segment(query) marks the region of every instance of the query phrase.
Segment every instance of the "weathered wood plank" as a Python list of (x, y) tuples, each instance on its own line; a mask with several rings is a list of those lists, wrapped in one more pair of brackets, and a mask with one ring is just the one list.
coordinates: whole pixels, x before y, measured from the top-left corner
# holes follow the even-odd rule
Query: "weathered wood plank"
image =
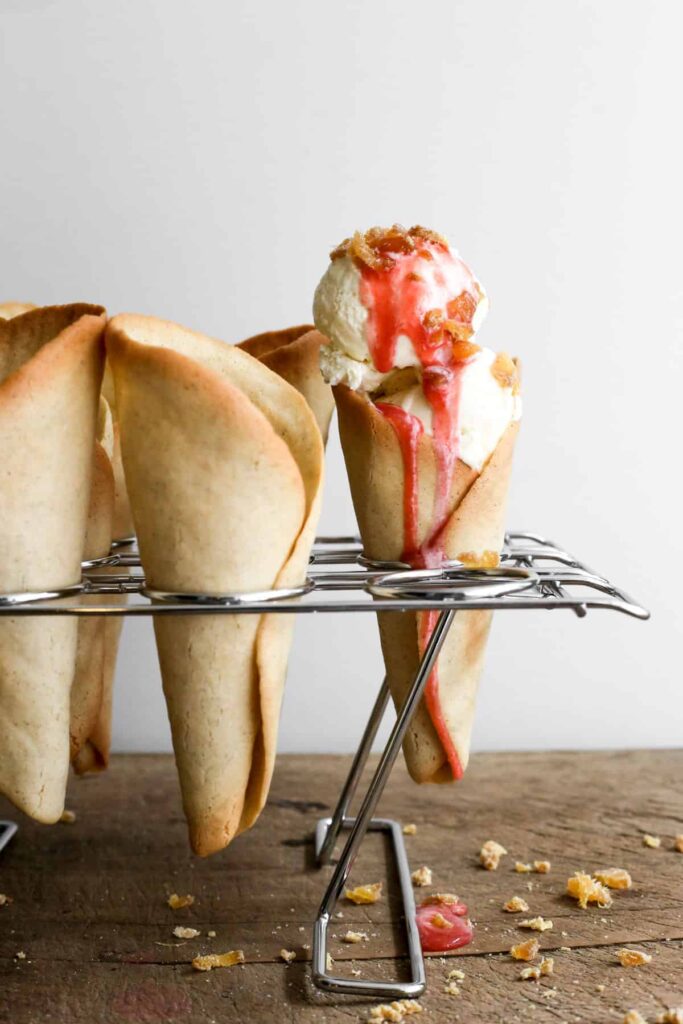
[[(235, 1012), (246, 1013), (248, 994), (233, 995), (234, 980), (205, 982), (187, 975), (189, 959), (199, 951), (242, 947), (249, 963), (237, 973), (248, 990), (267, 968), (283, 990), (304, 968), (275, 965), (280, 948), (296, 949), (299, 961), (307, 957), (311, 926), (329, 871), (314, 868), (310, 838), (316, 819), (331, 809), (348, 765), (347, 757), (281, 757), (268, 807), (257, 826), (217, 857), (202, 862), (189, 854), (172, 759), (161, 756), (115, 757), (108, 775), (71, 782), (68, 805), (76, 811), (76, 822), (47, 829), (22, 819), (20, 834), (0, 858), (0, 889), (15, 900), (0, 910), (0, 955), (7, 981), (0, 989), (0, 1021), (9, 1004), (14, 1023), (37, 1020), (28, 989), (36, 982), (29, 970), (40, 964), (40, 986), (52, 986), (49, 1004), (56, 1023), (82, 1019), (59, 1009), (66, 997), (83, 1000), (85, 1019), (95, 1004), (87, 986), (125, 988), (142, 975), (150, 980), (186, 973), (193, 1005), (180, 1001), (177, 1020), (194, 1020), (194, 993), (227, 985)], [(406, 839), (412, 867), (427, 863), (434, 872), (434, 890), (460, 892), (477, 923), (475, 943), (458, 953), (458, 965), (473, 973), (482, 1006), (492, 1006), (487, 979), (519, 972), (509, 959), (484, 955), (502, 953), (523, 934), (499, 907), (513, 894), (525, 896), (532, 913), (553, 919), (554, 929), (540, 937), (544, 950), (580, 946), (586, 963), (607, 964), (616, 944), (683, 938), (683, 855), (672, 850), (672, 837), (683, 831), (680, 780), (683, 775), (683, 752), (489, 755), (476, 756), (464, 781), (455, 787), (415, 787), (398, 766), (383, 799), (383, 813), (417, 824), (417, 834)], [(369, 941), (358, 947), (332, 939), (331, 952), (339, 961), (366, 961), (373, 974), (397, 969), (390, 959), (405, 952), (391, 877), (385, 899), (373, 907), (344, 906), (335, 933), (339, 938), (348, 927), (369, 932)], [(616, 894), (612, 909), (580, 911), (564, 894), (566, 879), (576, 870), (623, 866), (634, 876), (634, 889)], [(366, 842), (353, 875), (356, 881), (387, 879), (387, 848), (378, 835)], [(637, 976), (638, 985), (665, 985), (675, 943), (658, 945), (656, 965), (610, 976)], [(503, 998), (498, 981), (491, 990), (511, 1022), (538, 989), (516, 982)], [(503, 843), (510, 852), (496, 872), (482, 871), (475, 855), (488, 837)], [(451, 1020), (494, 1020), (446, 996), (447, 1005), (433, 1004)], [(512, 869), (515, 860), (550, 859), (551, 874), (517, 875)], [(171, 891), (193, 893), (195, 906), (173, 913), (164, 901)], [(551, 998), (555, 1020), (575, 1019), (559, 997), (539, 997), (544, 1007)], [(197, 927), (203, 935), (181, 943), (171, 933), (177, 923)], [(291, 1020), (308, 1020), (309, 996), (291, 1003)], [(664, 837), (658, 851), (643, 846), (644, 831)], [(226, 1018), (224, 999), (216, 1019), (257, 1020), (247, 1016)], [(24, 949), (31, 964), (14, 962), (16, 951)], [(0, 800), (0, 817), (15, 817), (11, 808)], [(339, 1012), (348, 1020), (349, 1006), (341, 999)]]
[[(252, 964), (198, 975), (187, 966), (103, 964), (30, 960), (18, 962), (0, 961), (0, 1021), (16, 1024), (91, 1024), (105, 1020), (111, 1024), (245, 1024), (282, 1021), (298, 1024), (351, 1024), (366, 1021), (373, 1000), (325, 996), (312, 989), (306, 964)], [(419, 1020), (425, 1024), (515, 1024), (573, 1022), (588, 1024), (620, 1024), (627, 1009), (636, 1007), (651, 1022), (662, 1009), (681, 1003), (683, 945), (679, 942), (643, 946), (655, 955), (649, 966), (627, 970), (616, 964), (615, 947), (576, 950), (555, 956), (555, 974), (539, 983), (518, 980), (520, 965), (499, 954), (472, 956), (458, 962), (465, 974), (458, 997), (444, 994), (444, 980), (454, 960), (430, 959), (427, 963), (428, 990), (420, 1001), (424, 1011)], [(357, 961), (363, 975), (387, 980), (396, 975), (392, 961)]]

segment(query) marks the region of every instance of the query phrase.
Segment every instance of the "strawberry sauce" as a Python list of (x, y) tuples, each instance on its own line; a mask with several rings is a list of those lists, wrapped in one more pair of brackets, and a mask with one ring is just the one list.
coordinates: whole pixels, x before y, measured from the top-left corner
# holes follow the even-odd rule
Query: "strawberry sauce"
[[(389, 266), (378, 270), (361, 263), (360, 298), (368, 312), (367, 333), (369, 351), (375, 368), (384, 374), (396, 369), (399, 338), (409, 339), (421, 368), (423, 393), (432, 411), (432, 441), (437, 461), (437, 478), (431, 530), (420, 544), (419, 536), (419, 447), (425, 428), (419, 418), (389, 402), (376, 402), (376, 407), (395, 429), (404, 464), (404, 549), (400, 559), (415, 568), (438, 568), (446, 559), (440, 534), (449, 514), (449, 497), (458, 454), (460, 396), (463, 370), (474, 350), (467, 340), (472, 335), (471, 322), (481, 295), (476, 280), (465, 264), (442, 244), (428, 240), (412, 252), (397, 253)], [(462, 776), (462, 767), (442, 712), (436, 666), (425, 689), (425, 702), (455, 780)], [(434, 628), (438, 612), (419, 613), (419, 649), (423, 650)]]
[(442, 952), (461, 947), (471, 942), (474, 934), (472, 925), (467, 916), (467, 907), (464, 903), (448, 904), (437, 904), (425, 902), (416, 909), (416, 920), (423, 952)]

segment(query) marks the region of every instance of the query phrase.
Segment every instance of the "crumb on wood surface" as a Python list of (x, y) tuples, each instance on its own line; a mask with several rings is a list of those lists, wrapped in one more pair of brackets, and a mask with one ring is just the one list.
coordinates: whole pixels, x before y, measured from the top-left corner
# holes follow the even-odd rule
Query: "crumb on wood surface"
[(411, 876), (412, 884), (416, 887), (424, 887), (432, 885), (432, 871), (428, 866), (422, 865), (412, 872)]
[(352, 889), (346, 889), (344, 895), (346, 899), (355, 904), (361, 905), (368, 904), (374, 904), (381, 898), (382, 892), (382, 882), (362, 884)]
[(622, 948), (617, 951), (617, 958), (623, 967), (635, 967), (649, 964), (652, 960), (652, 955), (646, 953), (641, 951), (629, 948)]
[(502, 909), (508, 913), (512, 913), (529, 912), (529, 906), (525, 900), (518, 896), (512, 896), (507, 902), (503, 904)]
[(222, 954), (213, 954), (200, 955), (193, 958), (192, 962), (192, 966), (195, 970), (202, 971), (209, 971), (215, 968), (224, 968), (231, 967), (237, 964), (241, 964), (245, 962), (244, 952), (241, 950), (233, 950)]
[(516, 960), (531, 961), (538, 955), (539, 949), (539, 943), (537, 939), (532, 938), (524, 942), (513, 945), (510, 949), (510, 956)]
[(482, 846), (479, 852), (479, 860), (481, 865), (487, 870), (497, 870), (502, 857), (507, 854), (506, 848), (494, 840), (488, 839)]
[(174, 910), (185, 908), (193, 905), (195, 900), (194, 896), (189, 894), (181, 895), (173, 893), (167, 898), (167, 903), (170, 908)]

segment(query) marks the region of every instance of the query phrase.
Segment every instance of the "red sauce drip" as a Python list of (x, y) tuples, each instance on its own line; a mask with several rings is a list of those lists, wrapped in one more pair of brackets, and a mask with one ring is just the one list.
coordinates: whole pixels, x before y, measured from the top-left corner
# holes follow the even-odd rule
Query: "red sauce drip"
[[(385, 374), (395, 368), (399, 336), (409, 337), (422, 368), (422, 384), (424, 395), (432, 410), (432, 436), (438, 464), (432, 533), (420, 545), (418, 523), (418, 448), (424, 429), (420, 419), (391, 403), (379, 402), (375, 406), (390, 422), (397, 435), (404, 463), (404, 548), (401, 559), (415, 568), (438, 568), (445, 560), (441, 535), (448, 513), (448, 501), (458, 455), (459, 411), (462, 374), (466, 361), (457, 359), (451, 334), (439, 328), (440, 321), (449, 318), (465, 325), (470, 324), (480, 297), (475, 279), (464, 263), (444, 248), (433, 243), (427, 243), (413, 253), (397, 255), (392, 266), (381, 271), (361, 265), (360, 297), (368, 312), (368, 343), (374, 367)], [(442, 713), (436, 666), (427, 683), (425, 701), (454, 777), (462, 777), (462, 767)], [(423, 650), (435, 625), (436, 613), (420, 614), (420, 643)]]
[[(467, 917), (467, 905), (460, 903), (455, 904), (421, 904), (416, 911), (416, 920), (423, 952), (442, 952), (464, 946), (472, 941), (474, 932), (471, 922)], [(440, 915), (451, 927), (443, 927), (433, 923), (436, 914)]]
[[(430, 674), (425, 689), (424, 698), (427, 709), (439, 739), (443, 747), (454, 779), (458, 780), (462, 778), (464, 772), (457, 750), (453, 742), (443, 714), (439, 691), (438, 662)], [(439, 611), (426, 611), (418, 615), (420, 649), (424, 650), (436, 624)]]
[[(416, 488), (418, 451), (419, 442), (424, 432), (423, 424), (419, 419), (397, 406), (385, 403), (377, 402), (376, 407), (392, 425), (396, 432), (401, 449), (405, 473), (404, 500), (404, 543), (408, 551), (418, 551), (418, 492)], [(404, 556), (401, 560), (408, 561)]]

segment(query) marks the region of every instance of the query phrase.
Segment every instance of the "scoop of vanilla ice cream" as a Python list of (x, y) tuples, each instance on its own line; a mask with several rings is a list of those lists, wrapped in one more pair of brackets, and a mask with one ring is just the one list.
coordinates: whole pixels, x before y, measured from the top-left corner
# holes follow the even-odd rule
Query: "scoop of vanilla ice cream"
[[(522, 406), (521, 397), (513, 392), (512, 387), (503, 387), (490, 371), (497, 356), (491, 349), (481, 348), (465, 365), (462, 372), (458, 410), (459, 458), (473, 469), (480, 471), (494, 450), (509, 424), (521, 418)], [(398, 406), (422, 421), (425, 433), (432, 434), (432, 410), (424, 394), (421, 384), (417, 383), (410, 388), (393, 393), (380, 399), (384, 403)]]
[(313, 302), (313, 314), (316, 328), (329, 339), (331, 345), (356, 361), (370, 363), (370, 355), (365, 332), (368, 313), (360, 298), (360, 272), (348, 255), (331, 261), (316, 289)]
[[(350, 256), (342, 256), (331, 261), (314, 294), (313, 314), (316, 327), (328, 339), (329, 345), (321, 348), (321, 371), (330, 384), (344, 383), (353, 389), (373, 390), (383, 378), (374, 368), (367, 340), (368, 311), (360, 297), (361, 273)], [(450, 263), (445, 266), (437, 258), (421, 267), (421, 273), (426, 285), (424, 292), (425, 313), (429, 309), (445, 309), (446, 300), (458, 296), (462, 264), (449, 257)], [(400, 334), (396, 340), (393, 363), (395, 370), (420, 365), (420, 360), (409, 337)], [(482, 291), (482, 297), (477, 306), (472, 322), (473, 333), (480, 327), (488, 308), (488, 300)], [(348, 360), (354, 360), (359, 366), (354, 367)], [(444, 289), (444, 276), (448, 283)]]

